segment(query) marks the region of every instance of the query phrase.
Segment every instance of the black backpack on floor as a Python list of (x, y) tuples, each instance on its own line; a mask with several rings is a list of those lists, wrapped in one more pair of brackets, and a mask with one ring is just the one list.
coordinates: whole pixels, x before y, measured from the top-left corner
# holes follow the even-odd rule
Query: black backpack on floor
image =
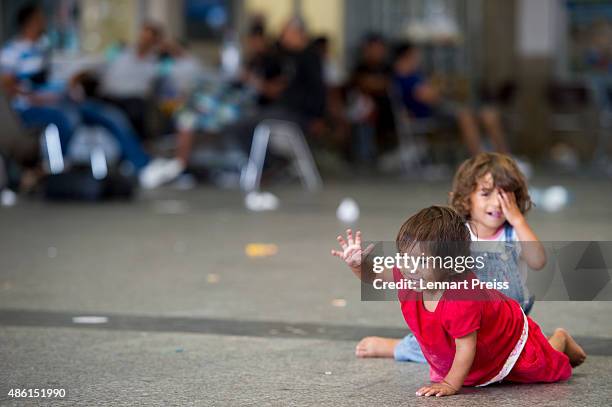
[(94, 146), (90, 152), (90, 161), (88, 165), (73, 166), (66, 168), (60, 143), (58, 128), (54, 125), (48, 125), (44, 132), (41, 143), (46, 166), (50, 173), (43, 181), (43, 193), (45, 198), (51, 200), (65, 200), (98, 201), (110, 199), (128, 199), (133, 196), (135, 185), (132, 179), (121, 174), (112, 167), (110, 169), (103, 150)]
[(103, 179), (97, 179), (93, 176), (90, 168), (74, 168), (62, 173), (48, 175), (43, 182), (43, 191), (45, 199), (55, 200), (103, 201), (101, 200), (121, 199), (126, 200), (132, 198), (134, 194), (135, 186), (133, 180), (117, 172), (109, 172)]

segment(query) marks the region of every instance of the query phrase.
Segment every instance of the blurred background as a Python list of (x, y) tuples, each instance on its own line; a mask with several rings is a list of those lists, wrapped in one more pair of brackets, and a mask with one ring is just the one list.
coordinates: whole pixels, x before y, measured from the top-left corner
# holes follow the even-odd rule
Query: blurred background
[[(457, 163), (468, 156), (486, 150), (513, 154), (529, 173), (533, 164), (569, 172), (590, 171), (601, 176), (610, 176), (610, 90), (612, 5), (606, 1), (383, 1), (375, 4), (365, 1), (215, 1), (201, 0), (161, 1), (2, 1), (1, 7), (4, 89), (3, 115), (12, 125), (3, 132), (4, 181), (13, 192), (43, 189), (49, 197), (70, 193), (49, 188), (42, 174), (89, 166), (94, 173), (113, 175), (116, 168), (138, 186), (151, 189), (178, 179), (186, 185), (207, 181), (225, 187), (238, 187), (250, 157), (254, 127), (265, 119), (281, 119), (297, 125), (306, 144), (297, 152), (314, 156), (317, 168), (303, 167), (297, 172), (318, 170), (327, 176), (347, 176), (354, 168), (370, 175), (414, 175), (439, 178), (449, 177)], [(259, 172), (255, 164), (249, 189), (262, 178), (271, 180), (283, 173), (293, 151), (273, 146)], [(43, 128), (56, 123), (62, 152), (47, 149), (48, 137), (40, 138)], [(29, 35), (37, 55), (33, 59), (17, 40)], [(121, 176), (107, 182), (121, 185)]]

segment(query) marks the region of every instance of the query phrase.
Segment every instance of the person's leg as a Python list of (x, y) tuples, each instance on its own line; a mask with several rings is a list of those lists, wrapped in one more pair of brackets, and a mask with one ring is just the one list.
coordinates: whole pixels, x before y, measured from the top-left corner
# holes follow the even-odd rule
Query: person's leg
[(133, 164), (138, 174), (140, 185), (144, 188), (151, 189), (162, 185), (175, 179), (184, 171), (185, 167), (183, 163), (177, 159), (157, 159), (152, 161), (144, 151), (134, 131), (129, 122), (122, 112), (111, 106), (91, 101), (88, 101), (80, 105), (80, 111), (85, 122), (90, 124), (103, 126), (111, 132), (120, 145), (124, 157)]
[(396, 361), (410, 361), (420, 363), (427, 363), (420, 346), (415, 336), (411, 333), (403, 338), (395, 347), (393, 356)]
[(575, 367), (583, 363), (587, 356), (582, 348), (565, 329), (558, 328), (548, 340), (550, 344), (554, 349), (567, 355), (570, 361), (571, 366)]
[(26, 127), (44, 127), (50, 124), (55, 124), (58, 128), (61, 146), (63, 153), (66, 154), (68, 144), (73, 134), (75, 129), (79, 122), (79, 116), (76, 111), (66, 106), (57, 105), (59, 106), (37, 106), (18, 111), (18, 114)]
[(494, 148), (496, 152), (507, 154), (510, 154), (505, 134), (502, 128), (500, 117), (498, 111), (492, 107), (484, 107), (480, 113), (480, 118), (486, 131), (489, 135)]
[(477, 123), (471, 111), (463, 108), (457, 111), (456, 114), (458, 124), (463, 139), (469, 152), (473, 156), (481, 152), (480, 139)]
[(357, 123), (354, 129), (353, 150), (353, 155), (359, 164), (370, 164), (375, 160), (377, 155), (376, 140), (376, 133), (374, 128), (368, 123)]
[(145, 119), (147, 111), (147, 103), (144, 98), (132, 97), (125, 98), (105, 97), (103, 100), (120, 109), (126, 116), (140, 140), (148, 139), (149, 135), (147, 134), (146, 121)]
[(185, 167), (186, 167), (189, 161), (191, 155), (194, 137), (193, 131), (187, 130), (180, 130), (177, 134), (177, 147), (176, 158), (182, 162)]
[(362, 358), (374, 357), (387, 358), (394, 358), (394, 350), (397, 344), (402, 341), (398, 339), (378, 337), (365, 337), (357, 344), (355, 352), (356, 356)]
[(375, 127), (374, 153), (376, 157), (380, 153), (384, 153), (392, 150), (397, 147), (397, 136), (395, 130), (395, 116), (394, 118), (392, 103), (388, 95), (384, 95), (376, 98), (377, 113)]
[(374, 357), (383, 358), (393, 358), (397, 361), (408, 361), (420, 363), (427, 363), (416, 337), (412, 334), (409, 334), (400, 340), (398, 339), (379, 337), (365, 337), (356, 345), (356, 356), (362, 358)]
[(79, 105), (80, 112), (85, 123), (93, 125), (99, 125), (105, 128), (112, 134), (119, 144), (125, 159), (132, 163), (138, 172), (149, 163), (150, 159), (141, 146), (137, 136), (131, 125), (124, 114), (119, 110), (106, 104), (91, 101), (87, 101)]

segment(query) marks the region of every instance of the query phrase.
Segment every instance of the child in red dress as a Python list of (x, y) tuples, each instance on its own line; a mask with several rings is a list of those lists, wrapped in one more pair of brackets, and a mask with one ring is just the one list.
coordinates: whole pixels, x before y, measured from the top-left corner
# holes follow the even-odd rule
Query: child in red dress
[[(564, 329), (557, 329), (549, 339), (545, 337), (536, 323), (524, 314), (519, 304), (497, 291), (472, 285), (475, 276), (472, 272), (458, 273), (453, 270), (420, 268), (410, 273), (394, 268), (391, 275), (383, 276), (387, 281), (398, 281), (403, 278), (426, 283), (468, 281), (468, 288), (452, 289), (399, 290), (398, 295), (405, 320), (417, 339), (430, 368), (431, 384), (422, 387), (415, 393), (419, 396), (446, 396), (456, 394), (464, 386), (483, 386), (503, 380), (520, 383), (554, 382), (568, 379), (572, 373), (572, 367), (581, 364), (586, 358), (584, 351)], [(463, 218), (449, 207), (433, 206), (422, 210), (408, 219), (401, 227), (396, 240), (399, 253), (424, 253), (435, 256), (469, 256), (470, 233)], [(371, 249), (361, 250), (361, 235), (358, 230), (354, 240), (351, 231), (347, 229), (347, 241), (339, 236), (342, 251), (331, 251), (334, 255), (341, 257), (363, 281), (369, 280), (361, 269), (361, 258)]]

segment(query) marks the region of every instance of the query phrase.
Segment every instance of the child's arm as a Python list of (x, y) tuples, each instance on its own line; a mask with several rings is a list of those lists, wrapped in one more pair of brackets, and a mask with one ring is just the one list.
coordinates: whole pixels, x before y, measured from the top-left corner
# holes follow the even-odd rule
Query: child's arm
[(459, 392), (470, 370), (476, 353), (477, 331), (473, 332), (463, 337), (455, 339), (456, 348), (454, 360), (450, 370), (442, 382), (420, 388), (416, 393), (417, 396), (434, 396), (438, 397), (454, 395)]
[[(362, 240), (360, 231), (357, 231), (354, 238), (353, 237), (351, 228), (346, 230), (347, 236), (346, 241), (342, 235), (338, 235), (337, 239), (341, 247), (342, 251), (335, 250), (331, 250), (331, 254), (342, 259), (350, 268), (354, 275), (362, 281), (367, 283), (371, 282), (374, 273), (362, 273), (362, 259), (366, 257), (374, 248), (374, 244), (370, 244), (367, 248), (362, 250), (361, 245)], [(391, 270), (385, 270), (379, 277), (386, 281), (394, 281)]]
[(532, 270), (541, 270), (546, 264), (546, 254), (543, 246), (540, 242), (536, 235), (529, 225), (526, 219), (519, 209), (516, 203), (516, 199), (514, 194), (500, 190), (498, 191), (503, 212), (507, 220), (514, 228), (521, 245), (521, 257)]

